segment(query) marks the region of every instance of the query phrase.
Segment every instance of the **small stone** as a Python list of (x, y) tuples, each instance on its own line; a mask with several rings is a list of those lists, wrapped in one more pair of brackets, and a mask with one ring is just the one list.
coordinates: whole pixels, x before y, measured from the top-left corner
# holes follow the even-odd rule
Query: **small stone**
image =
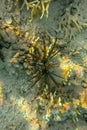
[(26, 63), (22, 64), (24, 65), (24, 68), (28, 68), (28, 64)]
[(30, 73), (27, 69), (26, 74), (29, 75), (30, 75)]
[(4, 67), (4, 63), (0, 58), (0, 70), (4, 68), (5, 66)]
[(15, 68), (19, 68), (21, 67), (17, 64), (16, 63)]
[(87, 44), (82, 47), (86, 50), (87, 50)]
[(5, 19), (6, 23), (10, 25), (12, 22), (12, 18), (10, 17), (8, 17)]

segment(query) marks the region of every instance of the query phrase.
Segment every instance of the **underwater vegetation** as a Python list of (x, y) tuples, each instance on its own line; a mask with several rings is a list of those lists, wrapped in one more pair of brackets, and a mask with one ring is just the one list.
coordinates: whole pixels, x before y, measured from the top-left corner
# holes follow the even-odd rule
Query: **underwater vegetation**
[(46, 16), (48, 19), (48, 15), (49, 11), (48, 12), (50, 3), (52, 0), (32, 0), (34, 1), (29, 0), (31, 1), (27, 0), (29, 1), (25, 0), (24, 0), (22, 4), (20, 0), (18, 2), (20, 6), (21, 4), (21, 11), (25, 5), (27, 9), (28, 10), (26, 11), (31, 10), (30, 16), (31, 22), (33, 20), (34, 16), (40, 14), (41, 15), (40, 18), (41, 20), (46, 12)]
[(79, 10), (78, 5), (77, 5), (73, 2), (71, 3), (70, 3), (68, 7), (64, 8), (62, 13), (60, 17), (59, 18), (58, 28), (58, 32), (62, 32), (60, 33), (64, 32), (64, 39), (70, 39), (70, 41), (73, 37), (74, 39), (77, 33), (82, 31), (83, 28), (87, 27), (87, 23), (82, 22), (79, 18), (79, 14), (78, 16), (79, 12)]

